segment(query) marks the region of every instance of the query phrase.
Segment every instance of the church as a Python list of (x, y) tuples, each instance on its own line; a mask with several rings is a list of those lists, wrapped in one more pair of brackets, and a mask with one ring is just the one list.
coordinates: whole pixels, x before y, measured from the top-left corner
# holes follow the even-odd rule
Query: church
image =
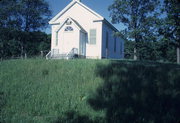
[(51, 50), (46, 56), (47, 59), (70, 59), (76, 57), (80, 58), (101, 59), (122, 59), (124, 56), (124, 39), (116, 35), (118, 31), (117, 29), (102, 16), (97, 13), (82, 3), (81, 0), (72, 0), (66, 7), (53, 18), (48, 22), (51, 26), (52, 35), (51, 38)]

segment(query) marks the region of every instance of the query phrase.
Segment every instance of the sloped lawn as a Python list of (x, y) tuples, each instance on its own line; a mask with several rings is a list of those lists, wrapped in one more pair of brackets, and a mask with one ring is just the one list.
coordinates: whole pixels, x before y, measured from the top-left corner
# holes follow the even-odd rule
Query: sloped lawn
[(148, 62), (121, 61), (115, 60), (55, 60), (33, 59), (26, 60), (9, 60), (0, 62), (0, 122), (5, 123), (85, 123), (98, 123), (103, 122), (112, 123), (127, 122), (132, 123), (132, 121), (148, 123), (153, 123), (166, 121), (174, 123), (179, 120), (180, 108), (180, 65)]

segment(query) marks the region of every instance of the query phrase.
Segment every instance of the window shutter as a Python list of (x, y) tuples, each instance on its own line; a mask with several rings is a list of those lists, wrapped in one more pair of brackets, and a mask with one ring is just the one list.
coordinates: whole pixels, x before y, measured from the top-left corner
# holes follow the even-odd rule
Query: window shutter
[(108, 32), (106, 32), (106, 49), (108, 49), (109, 37)]
[(121, 55), (123, 51), (122, 47), (123, 48), (122, 44), (123, 45), (122, 39), (120, 42), (120, 53)]
[(90, 29), (90, 44), (96, 44), (96, 29)]
[(58, 44), (58, 32), (56, 32), (56, 47)]
[(114, 37), (114, 52), (116, 52), (116, 37)]

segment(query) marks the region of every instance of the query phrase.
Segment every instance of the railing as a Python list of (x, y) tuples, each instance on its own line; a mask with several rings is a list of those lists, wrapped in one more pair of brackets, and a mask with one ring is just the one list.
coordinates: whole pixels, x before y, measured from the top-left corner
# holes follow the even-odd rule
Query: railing
[(75, 58), (75, 55), (78, 55), (78, 49), (76, 48), (72, 48), (72, 49), (67, 55), (67, 59), (71, 59)]
[(46, 56), (46, 58), (47, 60), (51, 58), (51, 52), (50, 50)]
[(76, 48), (72, 48), (72, 50), (68, 53), (63, 54), (59, 54), (59, 51), (58, 53), (54, 52), (54, 48), (51, 52), (50, 50), (46, 56), (46, 59), (52, 59), (50, 58), (55, 59), (71, 59), (75, 58), (78, 54), (78, 49)]

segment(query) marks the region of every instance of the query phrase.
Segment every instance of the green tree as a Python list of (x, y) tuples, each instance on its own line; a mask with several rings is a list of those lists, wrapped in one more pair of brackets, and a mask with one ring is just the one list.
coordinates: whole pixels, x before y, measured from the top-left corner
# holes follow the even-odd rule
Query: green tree
[(18, 5), (20, 9), (19, 8), (20, 12), (19, 10), (20, 15), (20, 19), (22, 22), (22, 27), (21, 25), (22, 30), (29, 32), (30, 31), (36, 31), (47, 26), (48, 22), (50, 18), (49, 18), (51, 15), (51, 11), (50, 11), (48, 3), (44, 0), (19, 0), (19, 1)]
[[(11, 45), (16, 45), (16, 44), (20, 45), (20, 48), (18, 46), (17, 50), (19, 50), (20, 49), (21, 53), (20, 52), (21, 56), (29, 50), (28, 47), (32, 43), (39, 40), (33, 40), (35, 39), (31, 38), (31, 32), (39, 33), (36, 31), (39, 31), (47, 26), (49, 20), (51, 15), (51, 11), (50, 11), (48, 3), (44, 0), (8, 0), (10, 1), (5, 0), (1, 0), (0, 3), (0, 25), (1, 31), (5, 31), (1, 33), (0, 34), (0, 46), (2, 47), (1, 52), (1, 57), (8, 55), (9, 57), (11, 53), (4, 55), (3, 55), (7, 49), (4, 47), (8, 47), (7, 42), (12, 41)], [(11, 35), (11, 39), (10, 37), (9, 39), (7, 34)], [(39, 37), (33, 37), (37, 39)], [(15, 33), (10, 33), (13, 31)]]
[(5, 0), (1, 0), (0, 3), (0, 26), (2, 27), (6, 27), (13, 28), (19, 30), (28, 32), (32, 31), (36, 31), (46, 27), (51, 15), (51, 11), (50, 11), (48, 3), (44, 0)]
[(164, 0), (164, 11), (166, 12), (167, 16), (165, 19), (165, 26), (161, 29), (166, 31), (162, 31), (165, 40), (169, 40), (173, 42), (172, 43), (177, 49), (177, 63), (180, 63), (180, 4), (179, 0)]
[[(127, 26), (128, 28), (128, 38), (135, 41), (135, 45), (134, 50), (135, 51), (134, 55), (134, 59), (137, 59), (137, 56), (139, 48), (138, 44), (139, 44), (144, 41), (152, 41), (156, 40), (155, 35), (154, 37), (155, 33), (156, 30), (153, 28), (155, 23), (156, 23), (157, 12), (155, 10), (159, 3), (159, 0), (114, 0), (114, 3), (109, 7), (110, 15), (112, 18), (112, 22), (115, 23), (121, 23), (121, 22)], [(141, 56), (142, 55), (139, 55), (139, 59), (142, 59)]]
[(21, 20), (17, 20), (20, 18), (18, 17), (19, 13), (18, 11), (19, 7), (17, 5), (16, 0), (1, 0), (0, 3), (0, 27), (3, 28), (9, 28), (20, 29), (21, 25)]
[(173, 36), (172, 35), (170, 32), (171, 29), (169, 24), (167, 24), (168, 20), (167, 16), (166, 18), (164, 18), (160, 19), (160, 21), (158, 25), (160, 25), (156, 28), (158, 28), (158, 35), (159, 33), (158, 38), (159, 36), (158, 45), (158, 51), (160, 54), (160, 59), (161, 61), (176, 62), (176, 48), (174, 44), (174, 41), (172, 39)]

